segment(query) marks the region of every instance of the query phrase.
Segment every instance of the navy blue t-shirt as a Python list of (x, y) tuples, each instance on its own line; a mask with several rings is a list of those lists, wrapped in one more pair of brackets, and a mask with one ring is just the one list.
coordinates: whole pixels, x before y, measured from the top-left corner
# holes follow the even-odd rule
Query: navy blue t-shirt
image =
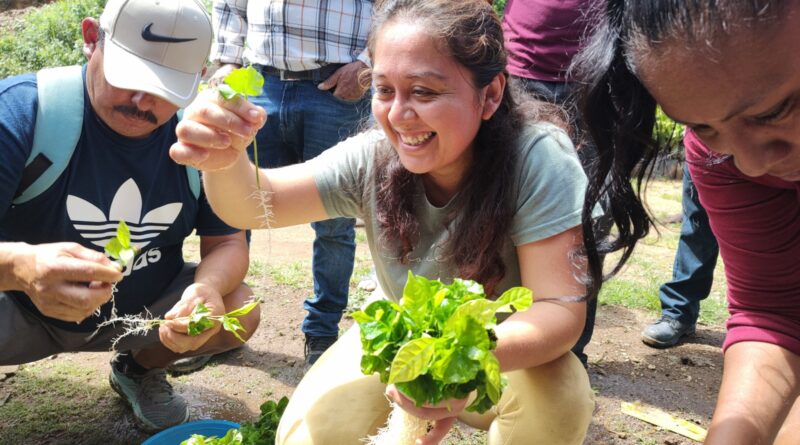
[[(118, 222), (124, 219), (130, 228), (132, 241), (141, 249), (135, 260), (124, 272), (125, 277), (117, 286), (115, 297), (118, 314), (137, 313), (157, 299), (182, 268), (184, 262), (182, 252), (183, 240), (196, 229), (198, 235), (218, 236), (238, 232), (222, 222), (213, 212), (203, 194), (196, 199), (189, 185), (186, 168), (173, 162), (168, 155), (169, 148), (175, 141), (176, 116), (143, 140), (127, 138), (116, 133), (103, 123), (93, 110), (85, 87), (83, 130), (69, 165), (50, 188), (30, 201), (16, 206), (12, 204), (27, 159), (31, 151), (37, 107), (37, 90), (35, 73), (0, 80), (0, 241), (20, 241), (32, 244), (72, 241), (101, 252), (107, 241), (115, 235)], [(104, 304), (101, 317), (94, 316), (79, 324), (62, 321), (43, 316), (23, 292), (9, 292), (37, 315), (52, 324), (72, 331), (90, 331), (109, 316), (110, 304)]]

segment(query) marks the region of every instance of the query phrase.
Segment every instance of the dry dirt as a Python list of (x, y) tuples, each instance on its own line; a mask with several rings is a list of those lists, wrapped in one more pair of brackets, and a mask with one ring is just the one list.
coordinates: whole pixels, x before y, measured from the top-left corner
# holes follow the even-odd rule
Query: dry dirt
[[(689, 444), (693, 441), (621, 414), (619, 405), (624, 401), (639, 401), (707, 427), (712, 413), (722, 368), (720, 345), (724, 335), (720, 327), (698, 327), (698, 336), (690, 342), (666, 351), (652, 350), (641, 343), (638, 335), (650, 318), (644, 313), (619, 307), (601, 306), (593, 341), (587, 349), (590, 359), (589, 373), (597, 398), (596, 412), (585, 444)], [(261, 279), (247, 279), (258, 293), (267, 299), (262, 308), (262, 323), (252, 339), (243, 348), (216, 357), (201, 371), (171, 379), (175, 388), (192, 402), (192, 419), (212, 418), (244, 421), (255, 419), (262, 401), (289, 395), (303, 376), (303, 337), (299, 327), (304, 314), (301, 301), (308, 295), (305, 290), (277, 284), (265, 274)], [(95, 397), (97, 409), (76, 416), (84, 422), (93, 423), (90, 428), (58, 428), (27, 439), (24, 443), (72, 444), (77, 443), (127, 444), (138, 443), (148, 437), (134, 428), (131, 414), (106, 384), (110, 353), (65, 354), (49, 359), (41, 377), (45, 377), (46, 369), (73, 364), (89, 370), (72, 384), (87, 388), (82, 405), (79, 397), (74, 401), (75, 407), (85, 406), (86, 397)], [(274, 266), (308, 261), (313, 232), (306, 226), (271, 231), (269, 243), (266, 232), (256, 233), (252, 245), (253, 258)], [(6, 400), (24, 400), (32, 395), (15, 392), (15, 380), (25, 373), (23, 368), (0, 384), (0, 393), (5, 393)], [(451, 436), (448, 443), (455, 445), (483, 443), (482, 436), (462, 427), (459, 434)], [(0, 418), (0, 429), (14, 424), (14, 419)], [(368, 255), (365, 245), (359, 245), (359, 256)], [(346, 317), (342, 324), (343, 329), (353, 321)]]

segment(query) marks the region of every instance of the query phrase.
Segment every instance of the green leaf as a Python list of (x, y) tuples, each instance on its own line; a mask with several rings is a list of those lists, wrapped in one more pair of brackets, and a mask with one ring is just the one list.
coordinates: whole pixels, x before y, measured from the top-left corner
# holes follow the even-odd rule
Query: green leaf
[(123, 248), (120, 242), (117, 238), (111, 238), (106, 244), (104, 248), (106, 254), (115, 259), (119, 259), (120, 255), (120, 252)]
[(497, 312), (512, 312), (511, 305), (517, 311), (523, 311), (528, 309), (533, 304), (532, 291), (524, 287), (513, 287), (504, 292), (496, 301), (502, 305), (497, 310)]
[(418, 406), (454, 398), (465, 398), (474, 390), (478, 396), (467, 409), (481, 413), (492, 407), (499, 398), (505, 384), (497, 360), (491, 352), (497, 345), (493, 329), (496, 324), (495, 314), (499, 310), (525, 310), (531, 305), (531, 292), (523, 288), (514, 288), (503, 294), (498, 301), (487, 300), (482, 286), (475, 281), (458, 279), (447, 285), (438, 280), (430, 280), (409, 272), (400, 305), (389, 301), (376, 301), (353, 315), (361, 331), (362, 353), (361, 368), (365, 374), (378, 373), (382, 383), (392, 383)]
[(422, 375), (413, 381), (396, 383), (397, 389), (410, 399), (414, 401), (416, 406), (421, 406), (426, 403), (437, 403), (445, 398), (441, 389), (433, 379), (428, 375)]
[(443, 330), (445, 334), (457, 331), (457, 324), (467, 318), (473, 319), (482, 326), (493, 325), (495, 321), (495, 310), (498, 305), (497, 303), (486, 299), (468, 301), (459, 306), (445, 323)]
[(187, 332), (189, 336), (196, 336), (213, 327), (214, 324), (212, 320), (207, 317), (212, 314), (209, 309), (202, 303), (198, 303), (193, 310), (189, 317)]
[(124, 220), (120, 220), (117, 228), (116, 235), (122, 247), (128, 249), (131, 247), (130, 242), (131, 238), (130, 237), (130, 231), (125, 221)]
[(274, 445), (278, 425), (288, 403), (288, 398), (282, 397), (279, 402), (269, 401), (264, 402), (260, 407), (261, 414), (258, 420), (252, 423), (243, 423), (240, 429), (243, 441), (242, 445)]
[(244, 96), (257, 96), (261, 94), (264, 82), (263, 76), (251, 66), (241, 68), (237, 69), (228, 74), (224, 79), (224, 83), (228, 85), (234, 91)]
[(239, 317), (247, 314), (250, 312), (262, 302), (262, 298), (256, 298), (250, 302), (239, 308), (229, 312), (225, 315), (229, 317)]
[(435, 283), (420, 276), (415, 276), (409, 270), (407, 281), (404, 287), (401, 303), (401, 307), (417, 319), (420, 319), (423, 314), (428, 313), (433, 306), (433, 297), (435, 293), (431, 290), (441, 288), (441, 283)]
[(433, 358), (437, 339), (431, 338), (420, 338), (412, 340), (405, 344), (398, 350), (397, 354), (392, 362), (389, 383), (408, 382), (427, 371)]
[(217, 440), (216, 445), (241, 445), (243, 440), (241, 432), (237, 429), (229, 429), (225, 436)]
[(499, 401), (502, 391), (503, 386), (501, 378), (500, 367), (499, 363), (494, 354), (490, 353), (484, 357), (482, 364), (486, 377), (486, 386), (487, 395), (494, 405)]
[(202, 318), (197, 321), (190, 321), (188, 324), (187, 333), (191, 336), (196, 336), (201, 334), (205, 331), (213, 327), (214, 324), (213, 321), (207, 318)]
[(226, 315), (223, 316), (221, 321), (223, 329), (231, 333), (244, 344), (245, 340), (238, 334), (238, 331), (246, 332), (246, 331), (241, 324), (238, 318), (232, 317)]
[(116, 260), (124, 267), (131, 263), (135, 257), (136, 253), (136, 248), (131, 246), (130, 241), (130, 232), (128, 227), (124, 220), (120, 220), (117, 227), (116, 236), (108, 241), (104, 247), (104, 249), (107, 255)]

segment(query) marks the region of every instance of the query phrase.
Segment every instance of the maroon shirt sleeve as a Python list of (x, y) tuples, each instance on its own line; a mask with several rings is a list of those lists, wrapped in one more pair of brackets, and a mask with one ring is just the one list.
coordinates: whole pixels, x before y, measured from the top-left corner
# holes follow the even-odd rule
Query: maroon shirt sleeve
[(800, 355), (800, 183), (787, 182), (771, 176), (752, 178), (745, 175), (736, 168), (732, 158), (725, 158), (710, 151), (690, 130), (685, 136), (686, 156), (691, 176), (699, 194), (700, 202), (707, 211), (712, 230), (717, 238), (725, 267), (728, 303), (731, 315), (727, 323), (728, 332), (723, 348), (740, 341), (759, 341), (780, 345)]

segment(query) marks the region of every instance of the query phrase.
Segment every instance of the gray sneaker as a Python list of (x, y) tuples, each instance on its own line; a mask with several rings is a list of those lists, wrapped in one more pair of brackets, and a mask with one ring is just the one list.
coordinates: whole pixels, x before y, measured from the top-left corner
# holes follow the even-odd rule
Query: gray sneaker
[(109, 381), (111, 386), (132, 409), (138, 426), (147, 432), (155, 432), (187, 421), (189, 417), (189, 411), (187, 402), (183, 397), (176, 393), (166, 379), (166, 370), (157, 368), (149, 370), (143, 374), (123, 373), (114, 366), (113, 359)]
[(645, 328), (642, 333), (642, 341), (647, 345), (656, 348), (668, 348), (677, 344), (682, 338), (695, 335), (696, 326), (695, 323), (688, 324), (667, 316), (663, 316)]
[(314, 364), (325, 351), (337, 341), (337, 336), (313, 336), (306, 334), (304, 353), (306, 366), (310, 366)]
[(166, 370), (172, 374), (181, 374), (193, 372), (202, 368), (208, 363), (213, 356), (213, 354), (207, 354), (190, 357), (182, 358), (175, 361), (167, 366)]

